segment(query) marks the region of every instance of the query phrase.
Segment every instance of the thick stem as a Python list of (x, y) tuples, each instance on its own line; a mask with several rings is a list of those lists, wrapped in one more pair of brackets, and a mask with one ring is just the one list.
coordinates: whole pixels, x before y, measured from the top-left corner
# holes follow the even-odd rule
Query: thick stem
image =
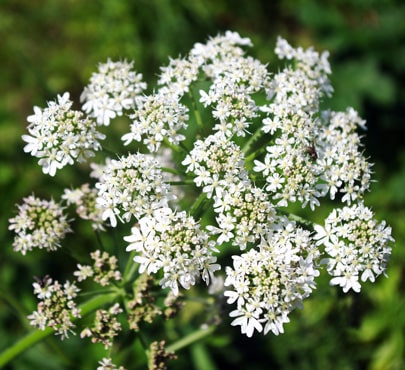
[[(31, 332), (21, 339), (16, 343), (4, 351), (0, 355), (0, 368), (1, 368), (22, 353), (50, 335), (54, 333), (54, 329), (48, 327), (44, 330), (36, 330)], [(90, 313), (96, 309), (113, 300), (117, 297), (117, 293), (107, 294), (98, 296), (88, 301), (80, 306), (81, 312), (81, 317), (85, 316)], [(77, 321), (78, 318), (72, 318), (72, 322)]]
[(177, 351), (194, 343), (206, 337), (207, 337), (213, 333), (215, 329), (215, 326), (209, 326), (209, 327), (202, 329), (199, 330), (188, 335), (174, 343), (170, 345), (166, 348), (167, 352), (173, 352)]

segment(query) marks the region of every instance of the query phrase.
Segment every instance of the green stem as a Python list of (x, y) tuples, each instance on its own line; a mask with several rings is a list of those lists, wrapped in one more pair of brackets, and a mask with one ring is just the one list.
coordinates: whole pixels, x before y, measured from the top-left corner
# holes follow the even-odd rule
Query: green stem
[(174, 343), (170, 345), (166, 348), (167, 352), (174, 352), (179, 350), (206, 337), (207, 337), (213, 333), (215, 329), (215, 326), (209, 326), (209, 327), (205, 329), (201, 329), (186, 336)]
[(192, 103), (192, 108), (193, 106), (194, 113), (198, 127), (200, 127), (202, 130), (204, 126), (203, 125), (202, 118), (197, 106), (195, 98), (191, 88), (189, 90), (189, 95), (191, 99)]
[(0, 291), (0, 298), (2, 298), (10, 307), (14, 315), (18, 316), (19, 318), (27, 329), (31, 328), (30, 327), (25, 318), (26, 318), (23, 307), (22, 306), (19, 302), (18, 300), (14, 299), (11, 295), (6, 293), (7, 292)]
[(95, 233), (96, 239), (100, 247), (104, 252), (105, 250), (100, 234), (101, 233), (97, 230), (95, 230)]
[(161, 167), (161, 169), (163, 172), (170, 173), (181, 176), (183, 175), (183, 173), (173, 168), (167, 167)]
[(134, 261), (133, 259), (136, 254), (136, 252), (134, 251), (132, 251), (125, 267), (124, 273), (123, 276), (123, 281), (124, 283), (131, 282), (135, 273), (136, 273), (139, 264)]
[[(52, 328), (48, 327), (43, 330), (36, 330), (29, 333), (21, 339), (16, 343), (4, 351), (0, 355), (0, 368), (1, 368), (22, 353), (50, 335), (55, 332)], [(94, 298), (79, 306), (81, 310), (81, 316), (83, 317), (117, 297), (116, 293), (113, 294), (101, 295)], [(73, 323), (78, 318), (72, 318)]]
[(252, 146), (264, 135), (264, 131), (263, 131), (260, 126), (256, 131), (245, 144), (242, 149), (243, 153), (245, 153), (245, 154), (251, 151)]
[(182, 185), (189, 185), (194, 184), (194, 181), (192, 180), (185, 180), (181, 181), (171, 181), (167, 182), (168, 184), (173, 186)]
[(180, 146), (174, 144), (169, 141), (167, 137), (163, 137), (163, 140), (166, 146), (167, 145), (172, 151), (177, 152), (181, 152), (185, 149)]
[(294, 221), (301, 225), (302, 225), (310, 229), (310, 231), (313, 231), (314, 229), (314, 223), (311, 221), (295, 214), (279, 209), (278, 210), (278, 211), (286, 216), (292, 221)]
[(195, 218), (197, 218), (198, 215), (197, 214), (202, 205), (206, 198), (206, 193), (204, 193), (202, 192), (196, 200), (192, 206), (189, 213)]
[(254, 152), (253, 152), (249, 155), (245, 157), (245, 161), (246, 163), (250, 163), (252, 161), (256, 158), (260, 156), (262, 153), (266, 152), (266, 147), (262, 147), (260, 148)]

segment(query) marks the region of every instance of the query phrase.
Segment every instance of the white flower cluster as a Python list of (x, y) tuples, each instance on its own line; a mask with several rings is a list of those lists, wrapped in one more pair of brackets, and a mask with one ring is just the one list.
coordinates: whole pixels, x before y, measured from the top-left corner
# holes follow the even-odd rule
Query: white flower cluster
[(93, 266), (87, 265), (77, 264), (77, 270), (72, 273), (77, 279), (78, 283), (91, 277), (93, 281), (103, 286), (111, 285), (113, 281), (118, 281), (122, 280), (122, 275), (118, 268), (118, 262), (117, 257), (113, 255), (109, 255), (106, 251), (102, 252), (99, 250), (90, 253), (90, 258), (94, 261)]
[(111, 358), (103, 358), (99, 363), (100, 366), (97, 367), (97, 370), (124, 370), (126, 369), (122, 366), (119, 366), (119, 367), (113, 363)]
[(323, 189), (325, 194), (329, 191), (331, 199), (335, 199), (337, 193), (342, 195), (342, 201), (350, 205), (353, 202), (361, 200), (364, 193), (369, 190), (371, 179), (371, 165), (364, 156), (361, 150), (362, 145), (358, 134), (356, 130), (359, 128), (366, 129), (365, 121), (361, 119), (353, 108), (348, 108), (346, 112), (324, 112), (323, 120), (324, 124), (319, 128), (317, 141), (319, 147), (322, 152), (322, 169), (321, 180), (326, 184)]
[(116, 227), (118, 218), (128, 223), (133, 215), (137, 220), (145, 214), (150, 214), (155, 209), (167, 206), (170, 196), (169, 192), (170, 186), (164, 182), (161, 170), (159, 163), (151, 156), (139, 153), (122, 156), (119, 160), (108, 160), (99, 173), (93, 172), (93, 176), (97, 177), (98, 181), (95, 186), (98, 190), (98, 196), (96, 200), (98, 206), (104, 210), (102, 217), (105, 220), (109, 219), (111, 226)]
[(223, 132), (220, 131), (207, 137), (204, 141), (199, 140), (194, 143), (194, 147), (181, 164), (187, 165), (186, 171), (194, 174), (194, 183), (206, 193), (208, 198), (213, 198), (214, 202), (213, 207), (216, 214), (216, 220), (218, 227), (212, 225), (206, 226), (212, 235), (219, 234), (217, 241), (219, 245), (229, 242), (242, 250), (246, 248), (249, 243), (253, 243), (259, 240), (263, 232), (273, 224), (275, 213), (274, 209), (263, 190), (252, 185), (249, 179), (242, 152), (239, 146), (228, 139)]
[(329, 194), (333, 200), (338, 192), (343, 194), (342, 201), (348, 203), (360, 199), (368, 189), (371, 175), (371, 166), (360, 150), (360, 138), (355, 130), (359, 127), (365, 129), (365, 122), (358, 117), (357, 113), (351, 108), (346, 112), (319, 111), (319, 102), (322, 97), (333, 92), (326, 75), (331, 73), (326, 53), (320, 55), (311, 49), (305, 50), (293, 48), (284, 40), (279, 37), (276, 50), (280, 57), (294, 60), (295, 64), (294, 68), (288, 67), (274, 76), (267, 93), (272, 102), (260, 108), (268, 116), (263, 119), (263, 131), (274, 135), (274, 141), (265, 148), (267, 152), (262, 160), (255, 160), (254, 170), (262, 174), (266, 182), (266, 190), (272, 194), (279, 207), (287, 207), (290, 202), (300, 202), (304, 208), (308, 203), (312, 210), (320, 204), (319, 198)]
[(320, 55), (311, 49), (305, 50), (292, 48), (285, 40), (278, 38), (276, 52), (280, 58), (293, 59), (296, 63), (294, 68), (288, 67), (274, 75), (267, 93), (271, 103), (260, 108), (267, 116), (263, 121), (263, 132), (275, 135), (275, 140), (266, 148), (267, 152), (263, 161), (255, 160), (255, 171), (262, 173), (266, 181), (266, 190), (274, 194), (273, 199), (277, 200), (277, 206), (286, 207), (289, 202), (299, 202), (305, 207), (308, 203), (312, 209), (319, 204), (318, 197), (321, 196), (320, 190), (322, 186), (318, 184), (318, 178), (322, 170), (318, 161), (320, 154), (314, 144), (319, 120), (316, 116), (319, 112), (319, 102), (323, 95), (330, 92), (327, 76), (330, 71), (326, 53)]
[(82, 109), (92, 117), (96, 118), (98, 124), (108, 126), (111, 120), (118, 116), (122, 116), (123, 112), (135, 108), (135, 98), (143, 92), (147, 86), (145, 82), (142, 82), (142, 75), (137, 73), (133, 69), (133, 62), (129, 63), (125, 61), (114, 62), (110, 60), (99, 65), (98, 72), (92, 74), (89, 85), (85, 87), (81, 95), (80, 100), (84, 103)]
[(376, 277), (386, 272), (385, 271), (387, 262), (391, 253), (391, 249), (388, 245), (388, 243), (395, 240), (391, 237), (391, 227), (387, 226), (384, 221), (380, 223), (373, 219), (374, 215), (372, 211), (361, 203), (348, 207), (348, 206), (341, 209), (334, 209), (326, 219), (324, 227), (317, 225), (315, 239), (318, 239), (318, 245), (323, 244), (328, 257), (323, 261), (327, 266), (328, 273), (334, 277), (330, 280), (331, 285), (340, 285), (345, 293), (351, 289), (356, 292), (359, 292), (361, 288), (359, 278), (364, 282), (368, 280), (374, 282)]
[[(138, 272), (157, 276), (163, 288), (169, 288), (176, 296), (181, 288), (190, 289), (199, 279), (212, 284), (210, 291), (224, 291), (215, 284), (224, 278), (226, 302), (237, 306), (230, 314), (243, 333), (250, 336), (255, 332), (280, 334), (290, 315), (315, 290), (315, 280), (322, 264), (332, 277), (331, 284), (340, 286), (344, 292), (360, 290), (360, 281), (373, 281), (384, 272), (390, 252), (391, 228), (373, 219), (373, 214), (363, 203), (371, 181), (371, 167), (363, 153), (358, 129), (365, 129), (365, 123), (353, 108), (338, 112), (321, 109), (321, 101), (333, 91), (328, 79), (330, 72), (327, 52), (320, 54), (312, 49), (295, 48), (279, 37), (275, 52), (288, 65), (271, 75), (266, 65), (245, 54), (244, 47), (251, 46), (251, 41), (233, 32), (227, 32), (195, 46), (185, 57), (170, 60), (161, 70), (157, 88), (152, 94), (143, 95), (146, 86), (132, 69), (133, 63), (109, 61), (101, 65), (82, 94), (83, 109), (101, 125), (107, 125), (117, 116), (126, 115), (131, 121), (128, 131), (121, 138), (125, 145), (134, 144), (138, 152), (106, 160), (104, 165), (91, 163), (91, 176), (97, 180), (93, 189), (88, 186), (65, 192), (63, 198), (78, 207), (80, 217), (92, 220), (97, 231), (135, 220), (130, 234), (124, 238), (140, 267)], [(57, 169), (90, 156), (100, 148), (98, 140), (103, 138), (89, 118), (83, 119), (83, 113), (72, 111), (69, 96), (65, 94), (43, 111), (35, 107), (35, 115), (28, 118), (30, 134), (23, 137), (28, 143), (25, 150), (40, 158), (44, 172), (54, 175)], [(40, 247), (52, 249), (69, 229), (67, 222), (60, 214), (45, 214), (43, 209), (27, 214), (21, 206), (19, 216), (10, 220), (10, 228), (20, 234), (13, 247), (23, 253), (31, 249), (34, 236)], [(325, 227), (316, 226), (315, 237), (311, 236), (312, 226), (287, 212), (293, 202), (314, 211), (326, 196), (346, 206), (332, 212), (325, 221)], [(105, 279), (126, 280), (125, 271), (121, 276), (115, 261), (99, 254), (96, 259)], [(75, 274), (79, 281), (98, 275), (97, 268), (79, 264)], [(216, 253), (232, 256), (233, 266), (226, 267), (223, 276), (213, 276), (221, 267)], [(30, 219), (32, 215), (40, 219), (42, 223), (59, 218), (65, 227), (53, 222), (44, 232), (39, 221)], [(48, 235), (54, 226), (59, 233)]]
[(96, 206), (96, 200), (98, 193), (97, 189), (93, 188), (87, 183), (82, 184), (80, 188), (72, 189), (65, 189), (62, 199), (66, 201), (68, 205), (72, 205), (76, 206), (76, 213), (83, 219), (92, 221), (92, 226), (94, 230), (105, 231), (104, 223), (102, 217), (102, 208)]
[(206, 193), (208, 198), (219, 196), (224, 192), (244, 181), (249, 181), (247, 172), (244, 167), (244, 160), (240, 147), (225, 137), (223, 133), (219, 132), (204, 139), (195, 141), (194, 147), (182, 162), (183, 165), (187, 166), (186, 172), (191, 172), (196, 176), (192, 179), (198, 187), (202, 187), (203, 192)]
[(40, 301), (37, 306), (37, 310), (28, 316), (31, 325), (44, 331), (47, 326), (52, 328), (63, 339), (69, 337), (69, 332), (73, 333), (74, 324), (72, 321), (73, 318), (80, 318), (80, 310), (76, 305), (74, 299), (80, 290), (75, 284), (68, 281), (62, 286), (58, 281), (53, 281), (50, 277), (46, 277), (38, 282), (33, 283), (34, 293)]
[(181, 97), (187, 92), (190, 92), (190, 87), (193, 82), (197, 81), (200, 73), (203, 72), (207, 77), (211, 79), (218, 74), (218, 67), (222, 70), (229, 70), (229, 68), (225, 68), (224, 59), (233, 64), (233, 58), (240, 58), (245, 54), (244, 50), (238, 46), (252, 45), (250, 39), (246, 38), (242, 38), (235, 32), (226, 31), (225, 35), (219, 35), (210, 39), (206, 44), (196, 43), (188, 55), (184, 58), (171, 59), (169, 65), (161, 68), (161, 74), (158, 83), (161, 87), (159, 90)]
[(225, 291), (229, 304), (236, 303), (238, 308), (230, 313), (230, 317), (235, 317), (231, 325), (241, 325), (241, 332), (250, 337), (255, 330), (266, 333), (270, 331), (277, 335), (283, 332), (283, 324), (289, 322), (289, 313), (297, 307), (302, 307), (302, 300), (308, 297), (315, 287), (314, 278), (319, 275), (315, 262), (319, 256), (319, 252), (313, 245), (309, 231), (304, 230), (289, 222), (282, 221), (280, 227), (263, 235), (262, 239), (258, 246), (239, 256), (233, 256), (233, 268), (227, 266), (225, 285), (233, 289)]
[(221, 244), (228, 242), (242, 250), (246, 249), (248, 245), (252, 246), (259, 241), (269, 228), (271, 228), (275, 220), (275, 211), (273, 205), (268, 200), (266, 195), (261, 189), (248, 184), (239, 183), (239, 184), (223, 193), (221, 197), (216, 197), (216, 202), (214, 205), (214, 209), (217, 214), (216, 219), (218, 226), (208, 225), (207, 228), (212, 235), (219, 234), (217, 242)]
[(250, 57), (241, 56), (237, 57), (231, 57), (227, 55), (221, 55), (221, 61), (214, 60), (211, 70), (212, 83), (208, 91), (200, 90), (200, 101), (204, 107), (211, 107), (213, 118), (219, 121), (213, 128), (224, 133), (229, 137), (235, 136), (245, 136), (253, 119), (258, 116), (258, 108), (252, 95), (261, 90), (269, 84), (269, 74), (265, 65)]
[(136, 251), (138, 255), (134, 256), (134, 261), (140, 263), (140, 273), (145, 271), (149, 274), (156, 273), (161, 269), (164, 275), (159, 284), (164, 288), (170, 287), (174, 294), (178, 295), (179, 285), (188, 290), (200, 278), (208, 284), (213, 277), (213, 273), (220, 268), (212, 253), (216, 250), (214, 242), (208, 240), (208, 236), (200, 227), (198, 222), (184, 212), (174, 212), (169, 208), (162, 208), (154, 211), (153, 215), (144, 217), (139, 220), (139, 226), (132, 227), (131, 234), (124, 238), (129, 244), (126, 251)]
[(82, 162), (94, 156), (94, 152), (102, 149), (99, 141), (104, 139), (105, 135), (96, 130), (97, 126), (95, 122), (87, 117), (80, 111), (76, 111), (71, 109), (73, 103), (69, 97), (69, 93), (64, 93), (61, 97), (59, 94), (57, 102), (52, 101), (48, 103), (48, 107), (42, 110), (38, 107), (34, 107), (34, 115), (27, 117), (29, 135), (23, 135), (22, 139), (28, 143), (24, 148), (24, 152), (30, 152), (33, 157), (41, 158), (38, 162), (44, 173), (54, 176), (57, 170), (62, 168), (67, 165), (73, 165), (75, 160)]
[(200, 89), (200, 101), (204, 107), (211, 107), (213, 118), (218, 121), (213, 128), (224, 133), (228, 137), (246, 135), (253, 119), (258, 116), (258, 108), (252, 96), (269, 85), (270, 79), (266, 66), (257, 60), (249, 56), (244, 56), (245, 52), (238, 46), (251, 45), (251, 41), (247, 38), (242, 38), (236, 33), (228, 32), (223, 36), (219, 36), (210, 40), (204, 45), (197, 43), (190, 53), (190, 58), (202, 66), (202, 70), (212, 83), (207, 91)]
[(125, 146), (133, 141), (142, 142), (145, 144), (150, 152), (157, 152), (160, 146), (165, 137), (171, 144), (178, 145), (181, 141), (185, 139), (184, 135), (178, 133), (179, 130), (186, 127), (186, 122), (188, 119), (188, 109), (185, 105), (181, 104), (179, 99), (176, 95), (158, 91), (160, 92), (149, 96), (141, 96), (136, 99), (136, 108), (133, 114), (129, 116), (132, 120), (130, 128), (130, 132), (122, 136)]
[(68, 219), (64, 212), (64, 208), (58, 203), (52, 200), (49, 201), (41, 199), (32, 195), (23, 199), (23, 204), (18, 205), (19, 214), (9, 220), (9, 230), (13, 230), (16, 234), (13, 243), (14, 251), (20, 252), (24, 255), (34, 248), (44, 249), (48, 251), (54, 251), (60, 247), (60, 243), (67, 233), (71, 232)]

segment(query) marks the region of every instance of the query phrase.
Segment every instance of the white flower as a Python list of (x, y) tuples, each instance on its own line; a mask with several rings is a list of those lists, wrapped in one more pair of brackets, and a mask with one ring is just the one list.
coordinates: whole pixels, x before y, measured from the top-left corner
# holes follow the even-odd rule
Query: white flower
[(100, 64), (97, 73), (93, 73), (90, 79), (90, 83), (82, 92), (80, 99), (84, 103), (82, 109), (96, 119), (98, 124), (108, 126), (111, 120), (117, 116), (121, 116), (124, 111), (135, 107), (135, 98), (143, 92), (146, 88), (146, 83), (142, 82), (142, 75), (132, 70), (133, 62), (122, 61), (114, 62), (109, 59), (106, 63)]
[(82, 112), (72, 110), (71, 107), (73, 103), (69, 98), (69, 93), (64, 93), (62, 96), (58, 95), (56, 103), (52, 101), (48, 103), (48, 107), (42, 110), (38, 107), (34, 107), (34, 115), (29, 116), (26, 120), (30, 123), (27, 128), (29, 135), (23, 135), (22, 138), (27, 144), (24, 148), (24, 152), (29, 152), (40, 160), (38, 162), (44, 173), (54, 177), (56, 171), (64, 167), (69, 164), (73, 165), (75, 160), (82, 162), (94, 156), (94, 152), (101, 149), (100, 141), (106, 137), (96, 130), (96, 124), (90, 119), (84, 116)]
[(15, 252), (21, 252), (24, 256), (28, 250), (30, 251), (34, 248), (45, 249), (48, 251), (55, 251), (60, 247), (60, 243), (67, 233), (72, 231), (70, 227), (68, 219), (64, 213), (64, 209), (60, 204), (53, 201), (42, 200), (34, 196), (30, 196), (23, 199), (23, 204), (18, 205), (19, 214), (9, 220), (9, 230), (15, 230), (16, 233), (13, 244)]
[(122, 136), (125, 145), (129, 144), (133, 141), (143, 142), (151, 152), (157, 152), (165, 137), (171, 143), (177, 145), (186, 138), (178, 132), (187, 126), (188, 112), (188, 108), (180, 102), (180, 98), (176, 95), (164, 90), (159, 90), (159, 92), (153, 95), (139, 97), (135, 100), (136, 108), (133, 114), (129, 116), (132, 120), (130, 128), (130, 132)]
[(369, 280), (374, 283), (375, 277), (384, 273), (391, 249), (388, 244), (393, 241), (391, 234), (391, 228), (386, 226), (384, 222), (378, 223), (373, 218), (373, 213), (369, 208), (365, 207), (363, 203), (359, 203), (350, 207), (345, 207), (341, 209), (334, 209), (325, 221), (325, 227), (315, 226), (316, 234), (313, 238), (318, 239), (318, 244), (324, 244), (327, 256), (324, 260), (327, 265), (327, 271), (332, 276), (331, 285), (340, 285), (345, 293), (351, 289), (356, 292), (359, 292), (361, 288), (359, 281), (359, 276), (363, 282)]
[(258, 318), (262, 311), (261, 309), (254, 306), (250, 304), (246, 304), (246, 309), (242, 310), (235, 310), (229, 313), (230, 317), (236, 317), (231, 323), (232, 326), (241, 325), (241, 334), (245, 334), (249, 337), (252, 336), (255, 329), (259, 332), (261, 332), (263, 328), (262, 324), (259, 322)]
[(77, 279), (79, 282), (83, 281), (92, 276), (93, 276), (94, 272), (93, 268), (91, 266), (87, 265), (85, 265), (77, 264), (78, 271), (74, 271), (73, 275), (77, 277)]
[(169, 207), (164, 207), (155, 210), (152, 215), (141, 218), (138, 226), (131, 228), (131, 235), (124, 237), (124, 240), (130, 243), (126, 251), (136, 251), (134, 261), (140, 263), (140, 273), (147, 271), (148, 275), (163, 270), (163, 277), (160, 281), (160, 285), (164, 288), (170, 288), (176, 296), (179, 292), (179, 286), (188, 289), (195, 284), (199, 277), (208, 285), (214, 277), (214, 272), (220, 269), (220, 265), (216, 263), (216, 258), (212, 253), (216, 251), (215, 243), (209, 241), (208, 236), (200, 227), (198, 223), (184, 212), (173, 212)]
[(281, 221), (261, 239), (260, 250), (252, 249), (240, 256), (233, 256), (233, 268), (229, 267), (226, 270), (226, 278), (224, 285), (230, 288), (223, 293), (228, 298), (227, 303), (231, 304), (236, 303), (237, 309), (230, 313), (230, 317), (237, 317), (231, 325), (241, 325), (241, 332), (251, 337), (253, 330), (262, 331), (264, 324), (264, 333), (271, 331), (276, 335), (283, 332), (283, 323), (289, 322), (288, 315), (294, 309), (302, 306), (302, 301), (310, 295), (315, 286), (315, 278), (320, 274), (315, 264), (320, 254), (312, 244), (309, 232), (305, 231), (286, 221)]
[(103, 358), (99, 363), (100, 366), (97, 367), (97, 370), (124, 370), (126, 369), (122, 366), (117, 367), (114, 363), (113, 365), (112, 359), (108, 358)]
[(361, 285), (358, 281), (358, 276), (357, 272), (346, 271), (342, 276), (335, 277), (330, 280), (330, 284), (333, 285), (338, 285), (343, 288), (342, 289), (344, 293), (346, 293), (351, 289), (355, 292), (359, 293), (361, 289)]
[(139, 153), (126, 155), (118, 160), (108, 160), (105, 165), (103, 171), (98, 175), (98, 181), (95, 186), (98, 190), (96, 202), (99, 207), (104, 210), (102, 216), (103, 220), (110, 220), (111, 226), (115, 227), (118, 219), (124, 222), (129, 222), (132, 217), (139, 219), (144, 215), (149, 213), (158, 208), (165, 207), (173, 197), (170, 193), (170, 186), (163, 181), (163, 177), (160, 165), (152, 156)]

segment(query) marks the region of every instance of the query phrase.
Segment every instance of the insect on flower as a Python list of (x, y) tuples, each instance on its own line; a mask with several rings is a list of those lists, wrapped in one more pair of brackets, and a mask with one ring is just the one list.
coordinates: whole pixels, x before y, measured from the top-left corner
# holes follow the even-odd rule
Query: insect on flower
[(315, 148), (314, 141), (313, 143), (312, 141), (310, 146), (306, 146), (305, 150), (309, 155), (313, 161), (316, 161), (318, 159), (318, 155)]
[(38, 283), (41, 288), (43, 288), (48, 284), (49, 284), (50, 277), (48, 274), (43, 277), (44, 278), (40, 278), (36, 276), (33, 277), (36, 282), (37, 283)]

